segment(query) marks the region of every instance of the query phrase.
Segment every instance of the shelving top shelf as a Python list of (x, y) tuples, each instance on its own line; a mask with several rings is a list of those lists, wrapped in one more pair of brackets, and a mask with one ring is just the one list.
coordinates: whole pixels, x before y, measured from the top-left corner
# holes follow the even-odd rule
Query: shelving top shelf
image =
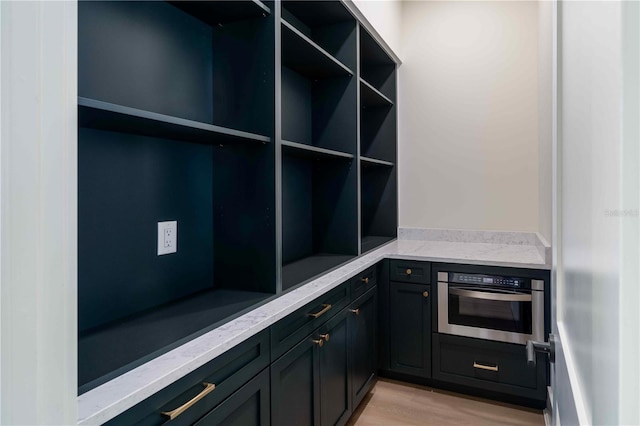
[(142, 110), (82, 97), (78, 97), (78, 112), (79, 126), (111, 131), (115, 131), (169, 139), (174, 139), (202, 143), (220, 143), (249, 142), (268, 143), (272, 141), (269, 137), (190, 120)]
[(376, 166), (393, 167), (394, 163), (389, 161), (381, 160), (373, 158), (362, 156), (360, 158), (361, 162), (362, 162), (369, 165)]
[(197, 18), (210, 25), (215, 26), (241, 20), (262, 17), (271, 13), (270, 8), (258, 0), (239, 0), (235, 1), (171, 1), (170, 3), (187, 13)]
[(309, 157), (348, 159), (355, 158), (352, 154), (326, 149), (304, 144), (283, 140), (282, 145), (286, 151), (294, 153), (300, 156)]
[(365, 80), (360, 77), (361, 93), (361, 106), (366, 107), (392, 106), (393, 102), (386, 96), (377, 89)]
[(309, 78), (323, 78), (341, 76), (351, 76), (355, 74), (352, 71), (288, 22), (282, 18), (282, 60), (284, 65)]

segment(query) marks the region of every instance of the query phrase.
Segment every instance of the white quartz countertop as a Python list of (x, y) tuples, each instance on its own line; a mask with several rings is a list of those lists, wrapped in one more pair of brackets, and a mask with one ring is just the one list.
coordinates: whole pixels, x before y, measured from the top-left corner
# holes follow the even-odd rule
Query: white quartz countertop
[[(429, 232), (427, 236), (422, 230), (400, 229), (400, 239), (374, 250), (251, 311), (83, 394), (78, 397), (78, 423), (84, 425), (105, 423), (148, 397), (200, 367), (236, 345), (261, 331), (367, 268), (386, 258), (440, 262), (550, 270), (550, 265), (544, 260), (550, 258), (548, 247), (541, 246), (529, 232), (523, 239), (513, 233), (476, 233), (472, 235), (458, 231), (443, 233), (445, 231)], [(431, 238), (436, 240), (426, 240), (421, 238)], [(442, 241), (446, 238), (453, 241)]]

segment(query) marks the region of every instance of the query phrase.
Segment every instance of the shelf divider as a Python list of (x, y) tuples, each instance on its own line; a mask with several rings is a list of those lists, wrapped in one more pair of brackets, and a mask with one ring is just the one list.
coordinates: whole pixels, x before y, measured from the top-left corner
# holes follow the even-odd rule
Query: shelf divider
[(173, 139), (204, 143), (227, 143), (248, 142), (265, 144), (272, 141), (269, 137), (190, 120), (119, 105), (78, 96), (78, 106), (79, 126), (111, 131), (115, 131), (168, 139)]
[(327, 158), (332, 158), (353, 159), (354, 155), (348, 153), (337, 151), (327, 149), (304, 144), (283, 140), (282, 141), (282, 146), (287, 150), (293, 151), (297, 152), (302, 155)]
[(371, 165), (375, 165), (389, 167), (393, 167), (395, 164), (392, 162), (372, 158), (363, 156), (360, 156), (360, 160), (364, 163), (366, 163)]
[(282, 19), (282, 60), (284, 65), (309, 78), (322, 78), (340, 76), (353, 76), (354, 74), (348, 67), (343, 64), (284, 19)]
[(391, 100), (372, 85), (362, 78), (360, 77), (362, 106), (367, 107), (389, 106), (393, 106), (395, 104)]

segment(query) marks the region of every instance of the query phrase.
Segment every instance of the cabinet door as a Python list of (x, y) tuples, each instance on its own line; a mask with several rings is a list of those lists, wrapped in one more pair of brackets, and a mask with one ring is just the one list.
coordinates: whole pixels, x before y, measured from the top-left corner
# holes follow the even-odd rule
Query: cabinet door
[(319, 361), (320, 339), (313, 335), (304, 339), (271, 365), (271, 408), (273, 425), (282, 426), (318, 426), (320, 422), (320, 382)]
[(215, 426), (219, 425), (232, 426), (270, 426), (270, 398), (269, 369), (265, 369), (261, 373), (238, 390), (226, 400), (196, 423), (195, 426)]
[(390, 286), (390, 334), (391, 370), (400, 373), (427, 378), (431, 376), (431, 319), (430, 286), (404, 283), (392, 282)]
[(319, 336), (325, 340), (324, 345), (319, 349), (320, 373), (320, 384), (321, 426), (344, 425), (351, 414), (351, 378), (349, 368), (349, 324), (348, 309), (344, 310), (320, 328)]
[(353, 407), (357, 407), (371, 387), (375, 379), (377, 362), (376, 358), (377, 352), (377, 288), (374, 287), (352, 304), (349, 310), (350, 348), (352, 370), (352, 395)]

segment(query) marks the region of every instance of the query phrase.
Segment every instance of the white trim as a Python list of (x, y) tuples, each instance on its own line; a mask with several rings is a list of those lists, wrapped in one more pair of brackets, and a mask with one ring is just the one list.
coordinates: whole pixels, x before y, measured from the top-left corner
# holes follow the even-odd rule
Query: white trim
[(562, 345), (562, 351), (567, 369), (567, 373), (569, 378), (569, 383), (575, 404), (576, 414), (577, 414), (580, 425), (591, 425), (592, 423), (591, 414), (586, 405), (582, 390), (584, 389), (581, 382), (575, 367), (576, 365), (571, 347), (571, 341), (565, 329), (563, 322), (559, 321), (557, 324), (558, 335)]
[(1, 226), (3, 231), (1, 238), (0, 339), (2, 350), (0, 387), (2, 391), (0, 424), (75, 424), (77, 417), (77, 159), (77, 5), (76, 1), (40, 2), (1, 2), (0, 28), (2, 48), (0, 89), (2, 93), (0, 152), (2, 178), (0, 190)]

